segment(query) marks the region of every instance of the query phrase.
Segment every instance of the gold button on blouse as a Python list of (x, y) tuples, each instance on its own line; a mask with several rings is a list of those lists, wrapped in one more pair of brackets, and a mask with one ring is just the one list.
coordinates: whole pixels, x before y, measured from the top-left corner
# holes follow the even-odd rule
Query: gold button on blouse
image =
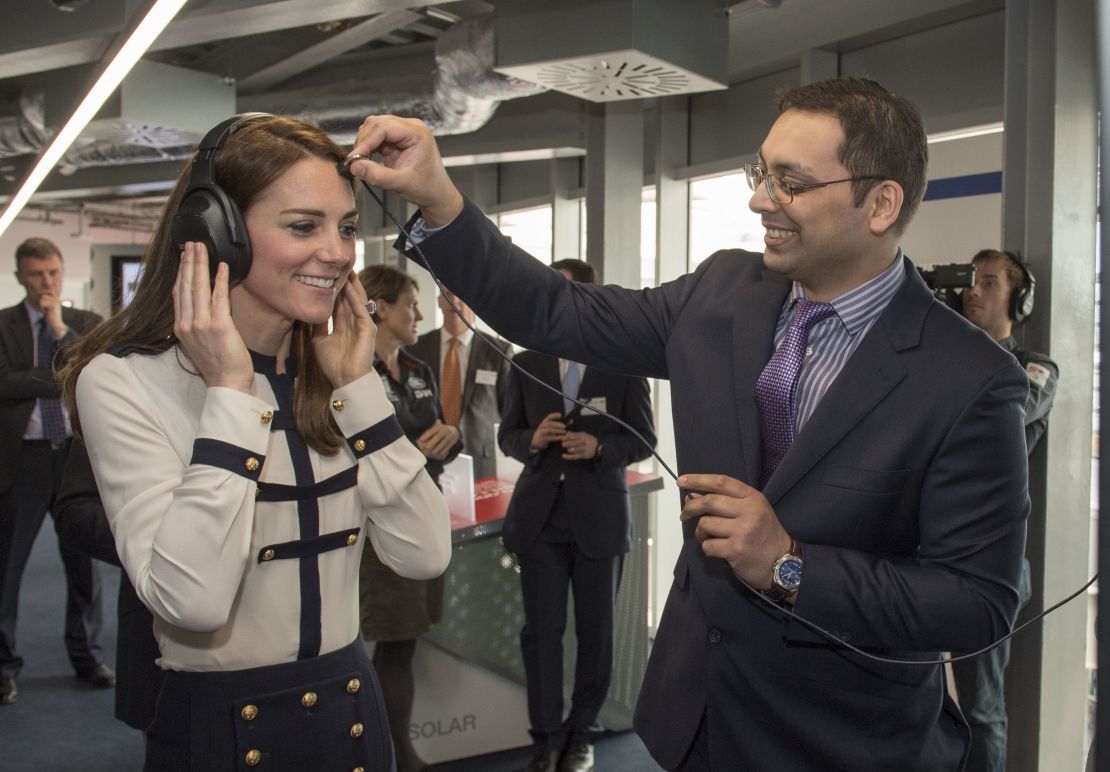
[(360, 766), (361, 767), (358, 767), (354, 768), (353, 772), (364, 772), (364, 768)]
[(361, 439), (357, 439), (353, 444), (354, 449), (358, 452), (364, 451), (366, 447), (366, 442)]
[(309, 691), (302, 696), (301, 703), (304, 708), (312, 708), (317, 702), (317, 693)]
[(245, 462), (245, 466), (247, 470), (253, 472), (258, 470), (260, 464), (257, 458), (253, 457), (248, 457)]
[(354, 545), (358, 540), (358, 536), (355, 534), (349, 534), (346, 541), (348, 545)]
[(348, 693), (353, 695), (359, 692), (361, 686), (360, 679), (354, 678), (347, 682), (346, 688)]
[(241, 713), (242, 718), (247, 721), (253, 720), (258, 715), (258, 709), (253, 704), (248, 704), (242, 708)]
[(350, 732), (350, 736), (357, 739), (362, 735), (363, 731), (363, 725), (360, 723), (356, 723), (351, 726)]
[(256, 749), (250, 749), (245, 756), (245, 763), (249, 766), (257, 766), (261, 761), (261, 752)]
[(266, 549), (262, 555), (262, 561), (268, 561), (272, 560), (275, 556), (275, 551), (272, 549)]
[(273, 416), (273, 411), (264, 411), (260, 416), (261, 423), (266, 424), (271, 423)]
[(332, 406), (335, 411), (340, 412), (344, 409), (344, 404), (343, 400), (337, 399), (332, 401)]

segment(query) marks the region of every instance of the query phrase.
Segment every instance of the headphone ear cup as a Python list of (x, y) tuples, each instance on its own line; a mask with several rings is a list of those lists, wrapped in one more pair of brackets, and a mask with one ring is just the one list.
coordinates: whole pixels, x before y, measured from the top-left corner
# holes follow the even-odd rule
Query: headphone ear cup
[(1033, 310), (1034, 302), (1034, 284), (1024, 287), (1020, 287), (1014, 290), (1011, 296), (1011, 318), (1016, 322), (1023, 322), (1030, 316)]
[(180, 246), (188, 241), (203, 242), (208, 250), (210, 277), (214, 281), (219, 261), (229, 263), (229, 282), (233, 283), (243, 280), (249, 272), (251, 263), (251, 247), (249, 237), (241, 211), (219, 186), (212, 185), (191, 190), (185, 196), (174, 217), (171, 228), (174, 243)]

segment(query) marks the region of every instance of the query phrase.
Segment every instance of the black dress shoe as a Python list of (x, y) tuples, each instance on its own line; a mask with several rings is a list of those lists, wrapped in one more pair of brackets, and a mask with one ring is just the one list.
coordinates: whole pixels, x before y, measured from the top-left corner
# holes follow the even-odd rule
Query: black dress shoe
[(18, 688), (14, 677), (0, 677), (0, 704), (14, 704), (18, 698)]
[(581, 742), (573, 742), (566, 749), (558, 765), (557, 772), (594, 772), (594, 748), (592, 744)]
[(554, 750), (543, 750), (537, 752), (533, 757), (523, 772), (556, 772), (559, 758), (559, 752)]
[(102, 663), (98, 663), (92, 670), (79, 672), (77, 674), (78, 678), (87, 682), (97, 688), (101, 688), (105, 689), (114, 687), (116, 683), (116, 676), (113, 670)]

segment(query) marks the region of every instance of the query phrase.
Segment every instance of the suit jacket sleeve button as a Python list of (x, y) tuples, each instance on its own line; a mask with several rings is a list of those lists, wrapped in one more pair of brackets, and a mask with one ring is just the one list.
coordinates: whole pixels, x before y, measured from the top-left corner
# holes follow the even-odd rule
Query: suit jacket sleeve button
[(719, 629), (714, 628), (709, 631), (708, 638), (709, 642), (715, 644), (720, 643), (722, 639), (722, 634)]

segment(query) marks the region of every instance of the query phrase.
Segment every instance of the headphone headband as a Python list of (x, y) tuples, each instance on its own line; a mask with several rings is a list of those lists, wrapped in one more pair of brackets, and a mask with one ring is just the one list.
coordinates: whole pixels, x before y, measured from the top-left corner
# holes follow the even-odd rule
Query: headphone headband
[(205, 243), (208, 252), (210, 273), (214, 279), (219, 262), (228, 262), (230, 281), (234, 283), (246, 277), (251, 265), (251, 248), (249, 236), (242, 213), (234, 201), (215, 181), (215, 156), (230, 135), (247, 123), (274, 117), (268, 114), (255, 112), (236, 115), (221, 122), (204, 135), (194, 156), (187, 186), (171, 226), (173, 240), (179, 245), (192, 241)]
[(274, 117), (270, 114), (258, 112), (248, 112), (233, 116), (221, 122), (207, 132), (201, 140), (193, 161), (188, 190), (214, 185), (215, 154), (223, 145), (228, 137), (244, 125), (253, 121)]

